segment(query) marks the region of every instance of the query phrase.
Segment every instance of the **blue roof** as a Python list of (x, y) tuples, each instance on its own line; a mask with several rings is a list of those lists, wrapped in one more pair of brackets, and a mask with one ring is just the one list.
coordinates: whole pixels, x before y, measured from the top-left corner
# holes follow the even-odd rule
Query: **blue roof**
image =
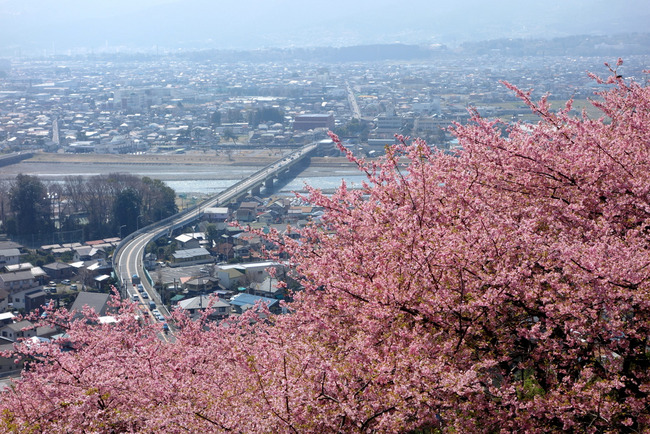
[(260, 300), (268, 305), (268, 307), (272, 307), (279, 302), (279, 300), (271, 298), (259, 296), (254, 295), (245, 293), (241, 293), (236, 295), (230, 299), (230, 304), (236, 306), (253, 305), (259, 300)]

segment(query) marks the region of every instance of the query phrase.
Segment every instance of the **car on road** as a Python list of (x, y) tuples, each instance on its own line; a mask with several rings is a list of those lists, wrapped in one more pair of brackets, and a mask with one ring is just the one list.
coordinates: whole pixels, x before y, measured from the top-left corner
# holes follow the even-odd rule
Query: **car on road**
[(68, 279), (65, 279), (60, 282), (64, 285), (70, 285), (71, 283), (72, 282)]
[(144, 291), (141, 295), (143, 299), (147, 299), (149, 298), (147, 293), (145, 292)]

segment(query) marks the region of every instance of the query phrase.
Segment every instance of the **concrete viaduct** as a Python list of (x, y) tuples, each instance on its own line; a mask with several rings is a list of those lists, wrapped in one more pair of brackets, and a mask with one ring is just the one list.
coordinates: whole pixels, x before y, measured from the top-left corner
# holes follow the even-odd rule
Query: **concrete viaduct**
[(139, 276), (145, 290), (150, 298), (162, 312), (166, 314), (166, 309), (163, 305), (159, 294), (154, 288), (150, 277), (144, 268), (143, 261), (146, 246), (152, 241), (158, 238), (169, 235), (175, 230), (186, 226), (203, 215), (202, 210), (211, 207), (224, 206), (250, 194), (259, 194), (262, 187), (273, 188), (274, 182), (292, 177), (308, 165), (310, 156), (315, 155), (322, 149), (331, 149), (331, 140), (325, 140), (308, 144), (261, 169), (250, 176), (236, 183), (227, 189), (204, 201), (175, 215), (140, 229), (124, 238), (117, 247), (113, 256), (113, 264), (116, 275), (119, 281), (123, 296), (128, 296), (127, 289), (130, 285), (131, 276), (135, 275)]

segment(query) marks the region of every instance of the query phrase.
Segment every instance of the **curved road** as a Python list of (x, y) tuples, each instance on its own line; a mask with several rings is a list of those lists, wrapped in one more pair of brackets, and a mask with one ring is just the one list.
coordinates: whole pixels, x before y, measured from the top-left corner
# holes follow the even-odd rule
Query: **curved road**
[[(121, 285), (122, 297), (135, 297), (143, 302), (146, 312), (153, 320), (157, 320), (145, 302), (152, 300), (161, 313), (165, 316), (170, 315), (158, 294), (145, 277), (143, 262), (146, 246), (153, 240), (167, 234), (172, 230), (185, 226), (194, 220), (200, 218), (202, 208), (219, 206), (248, 191), (253, 187), (268, 178), (271, 174), (279, 172), (293, 164), (295, 160), (301, 158), (316, 149), (319, 143), (310, 143), (256, 172), (249, 177), (237, 183), (211, 198), (207, 199), (197, 206), (177, 214), (160, 222), (155, 223), (139, 230), (125, 238), (117, 248), (113, 259), (114, 269)], [(139, 276), (145, 292), (141, 295), (131, 283), (131, 275)], [(145, 293), (148, 299), (143, 299)]]

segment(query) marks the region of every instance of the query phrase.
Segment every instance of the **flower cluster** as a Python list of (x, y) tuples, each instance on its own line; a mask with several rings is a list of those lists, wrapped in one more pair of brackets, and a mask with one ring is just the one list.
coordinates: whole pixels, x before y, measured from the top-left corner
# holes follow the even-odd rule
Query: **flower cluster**
[(66, 342), (18, 347), (29, 366), (21, 380), (1, 396), (0, 429), (20, 432), (123, 431), (187, 431), (296, 432), (447, 430), (454, 432), (642, 431), (650, 429), (650, 351), (650, 89), (616, 75), (618, 63), (594, 104), (603, 111), (600, 119), (571, 115), (571, 103), (553, 112), (545, 99), (535, 104), (527, 93), (507, 84), (539, 117), (538, 124), (503, 126), (475, 115), (471, 123), (452, 127), (463, 149), (454, 155), (431, 150), (423, 141), (401, 137), (380, 161), (368, 162), (348, 155), (368, 177), (361, 190), (342, 187), (331, 197), (313, 189), (307, 199), (326, 210), (321, 220), (301, 230), (299, 240), (268, 234), (278, 245), (277, 258), (287, 257), (302, 287), (292, 295), (291, 314), (275, 317), (261, 308), (219, 325), (190, 321), (176, 314), (178, 329), (173, 343), (161, 343), (156, 326), (138, 323), (128, 305), (122, 305), (115, 324), (94, 325), (51, 310), (45, 320), (66, 323)]

